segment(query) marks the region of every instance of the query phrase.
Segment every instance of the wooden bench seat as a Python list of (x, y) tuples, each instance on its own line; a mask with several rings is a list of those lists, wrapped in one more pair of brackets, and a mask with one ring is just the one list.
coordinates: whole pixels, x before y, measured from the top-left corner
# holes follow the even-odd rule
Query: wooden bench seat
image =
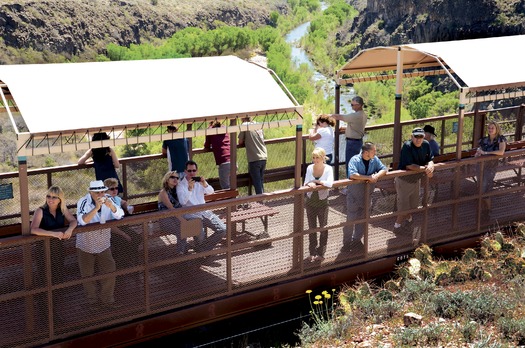
[[(220, 201), (222, 200), (236, 198), (239, 193), (237, 189), (229, 189), (227, 190), (217, 190), (211, 194), (205, 195), (205, 201), (208, 202)], [(152, 201), (151, 202), (141, 203), (134, 205), (133, 215), (145, 213), (150, 212), (158, 211), (158, 201)]]

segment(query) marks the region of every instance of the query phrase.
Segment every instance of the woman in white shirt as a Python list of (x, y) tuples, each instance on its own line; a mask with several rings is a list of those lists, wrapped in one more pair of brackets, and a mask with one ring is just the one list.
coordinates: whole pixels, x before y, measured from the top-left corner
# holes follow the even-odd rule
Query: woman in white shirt
[(316, 148), (321, 148), (325, 150), (326, 155), (327, 159), (327, 163), (332, 163), (333, 156), (334, 142), (334, 132), (335, 120), (330, 116), (325, 114), (321, 114), (317, 119), (315, 127), (311, 129), (309, 135), (309, 139), (313, 141)]
[[(333, 170), (331, 166), (326, 163), (326, 154), (324, 149), (316, 147), (312, 153), (312, 159), (313, 163), (307, 167), (305, 178), (305, 186), (310, 187), (315, 187), (319, 185), (329, 188), (333, 186)], [(317, 220), (319, 220), (319, 227), (323, 227), (327, 225), (328, 215), (328, 200), (329, 190), (325, 189), (306, 193), (305, 205), (309, 229), (317, 228)], [(309, 233), (309, 261), (323, 261), (326, 250), (328, 235), (328, 230), (320, 231), (319, 245), (317, 238), (317, 233)]]

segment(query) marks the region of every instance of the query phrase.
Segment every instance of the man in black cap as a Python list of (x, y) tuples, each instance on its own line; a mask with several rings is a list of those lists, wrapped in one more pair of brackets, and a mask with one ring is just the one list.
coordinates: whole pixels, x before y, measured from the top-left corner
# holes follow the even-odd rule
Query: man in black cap
[(439, 155), (440, 154), (439, 149), (439, 145), (437, 141), (435, 139), (436, 136), (434, 127), (430, 125), (425, 125), (423, 129), (425, 133), (425, 135), (424, 139), (428, 141), (433, 155), (434, 157)]
[[(397, 207), (398, 211), (402, 211), (416, 209), (419, 204), (420, 180), (423, 175), (427, 175), (430, 179), (433, 175), (434, 170), (433, 155), (428, 142), (424, 139), (425, 133), (422, 128), (415, 128), (412, 132), (411, 140), (405, 142), (402, 147), (400, 157), (399, 169), (413, 171), (422, 173), (395, 178), (395, 184), (397, 195)], [(411, 224), (413, 215), (409, 214), (402, 214), (398, 215), (394, 227), (394, 233), (398, 232), (405, 221)]]

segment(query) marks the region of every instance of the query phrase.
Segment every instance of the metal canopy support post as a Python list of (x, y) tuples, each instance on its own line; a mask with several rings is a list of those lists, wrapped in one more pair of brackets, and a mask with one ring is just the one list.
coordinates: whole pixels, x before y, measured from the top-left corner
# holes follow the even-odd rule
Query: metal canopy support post
[(459, 106), (458, 121), (457, 140), (456, 151), (457, 151), (456, 156), (458, 160), (461, 160), (462, 147), (463, 141), (464, 115), (465, 111), (465, 96), (468, 91), (466, 89), (462, 88), (461, 87), (460, 92)]
[(298, 188), (302, 186), (302, 159), (303, 147), (302, 136), (303, 134), (302, 129), (302, 125), (296, 125), (296, 148), (295, 159), (294, 188)]
[[(334, 158), (334, 165), (335, 169), (334, 174), (334, 180), (339, 180), (339, 174), (340, 152), (339, 143), (340, 131), (339, 132), (340, 125), (340, 121), (336, 119), (335, 130), (335, 135)], [(340, 97), (341, 87), (338, 83), (335, 86), (335, 108), (334, 113), (339, 115), (340, 109)]]
[(401, 142), (402, 137), (401, 118), (401, 107), (403, 84), (403, 52), (400, 46), (398, 49), (397, 56), (396, 84), (395, 101), (394, 129), (393, 154), (393, 167), (396, 168), (400, 158)]
[[(237, 157), (238, 153), (237, 140), (238, 133), (234, 132), (230, 134), (230, 189), (236, 190), (238, 186), (237, 183)], [(233, 126), (236, 125), (236, 119), (230, 119), (229, 126)]]
[(18, 156), (19, 183), (20, 191), (21, 222), (21, 230), (23, 235), (30, 235), (30, 220), (29, 197), (27, 165), (27, 160), (25, 156)]

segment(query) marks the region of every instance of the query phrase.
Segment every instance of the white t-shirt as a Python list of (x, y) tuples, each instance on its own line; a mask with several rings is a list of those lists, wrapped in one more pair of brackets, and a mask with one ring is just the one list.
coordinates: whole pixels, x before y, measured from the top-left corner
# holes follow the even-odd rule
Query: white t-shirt
[(315, 147), (319, 147), (324, 149), (326, 153), (326, 155), (329, 155), (333, 153), (334, 143), (334, 131), (332, 127), (329, 126), (325, 127), (320, 127), (317, 129), (317, 133), (322, 137), (314, 142)]

